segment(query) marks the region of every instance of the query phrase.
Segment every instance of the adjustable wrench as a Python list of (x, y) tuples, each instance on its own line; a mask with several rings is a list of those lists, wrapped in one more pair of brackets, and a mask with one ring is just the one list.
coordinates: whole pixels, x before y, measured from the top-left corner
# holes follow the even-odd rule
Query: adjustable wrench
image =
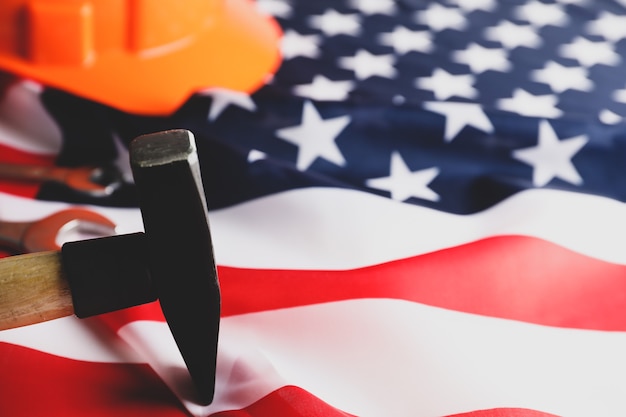
[(77, 230), (94, 233), (106, 236), (115, 234), (115, 223), (96, 212), (79, 208), (73, 208), (60, 211), (36, 221), (30, 222), (0, 222), (0, 246), (13, 254), (17, 254), (56, 250), (60, 248), (57, 240), (61, 234)]
[(109, 196), (122, 185), (123, 181), (122, 175), (115, 168), (97, 167), (63, 167), (0, 163), (0, 178), (9, 180), (31, 182), (55, 182), (63, 184), (75, 190), (94, 197), (102, 197)]

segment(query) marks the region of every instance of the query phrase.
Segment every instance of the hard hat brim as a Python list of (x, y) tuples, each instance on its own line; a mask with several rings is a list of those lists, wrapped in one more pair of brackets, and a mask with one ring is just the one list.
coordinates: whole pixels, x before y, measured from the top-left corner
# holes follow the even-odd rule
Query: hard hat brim
[(163, 115), (175, 112), (194, 92), (214, 87), (250, 92), (260, 87), (267, 78), (276, 71), (280, 63), (279, 44), (282, 31), (273, 19), (258, 12), (254, 3), (249, 0), (225, 0), (222, 12), (202, 33), (198, 34), (189, 42), (166, 53), (143, 55), (131, 53), (126, 50), (113, 50), (98, 55), (90, 66), (34, 65), (27, 61), (13, 56), (0, 56), (0, 68), (16, 74), (116, 108), (131, 113), (150, 115)]

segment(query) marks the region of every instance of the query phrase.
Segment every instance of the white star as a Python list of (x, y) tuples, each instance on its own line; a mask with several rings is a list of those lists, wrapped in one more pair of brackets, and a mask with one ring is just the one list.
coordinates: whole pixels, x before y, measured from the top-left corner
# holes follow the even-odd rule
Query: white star
[(251, 149), (248, 154), (247, 161), (250, 163), (257, 162), (255, 161), (263, 160), (267, 158), (267, 154), (261, 151), (255, 149)]
[(312, 58), (317, 58), (320, 54), (319, 46), (321, 42), (321, 36), (316, 34), (303, 35), (291, 29), (286, 29), (281, 40), (281, 51), (284, 59), (291, 59), (300, 56)]
[(212, 88), (199, 92), (199, 94), (213, 97), (208, 116), (208, 121), (213, 121), (218, 118), (228, 105), (235, 105), (249, 111), (256, 111), (256, 105), (249, 95), (245, 93), (221, 88)]
[(413, 172), (408, 167), (399, 153), (395, 151), (391, 154), (390, 171), (390, 175), (386, 177), (374, 178), (366, 181), (366, 186), (390, 192), (393, 200), (400, 201), (404, 201), (412, 197), (433, 201), (438, 201), (441, 197), (427, 186), (439, 173), (439, 169), (434, 167)]
[(345, 160), (335, 141), (341, 132), (350, 122), (350, 116), (343, 116), (325, 120), (321, 118), (315, 107), (310, 101), (304, 102), (302, 120), (300, 125), (292, 127), (283, 128), (276, 131), (276, 136), (299, 147), (296, 166), (299, 170), (303, 171), (309, 168), (319, 156), (320, 157), (341, 166), (345, 165)]
[(617, 89), (613, 92), (612, 97), (615, 101), (623, 103), (626, 103), (626, 88), (621, 88), (623, 89)]
[(396, 26), (392, 32), (381, 33), (378, 37), (380, 43), (394, 48), (396, 53), (401, 54), (405, 54), (411, 51), (415, 51), (427, 53), (433, 50), (432, 34), (428, 31), (413, 31), (403, 26)]
[(447, 29), (464, 30), (468, 24), (466, 17), (458, 8), (446, 8), (437, 3), (432, 3), (426, 9), (416, 12), (414, 16), (417, 23), (420, 23), (428, 26), (433, 30), (437, 32)]
[(476, 10), (491, 11), (495, 10), (497, 4), (496, 0), (451, 0), (450, 2), (456, 5), (462, 9), (466, 12), (471, 12)]
[(577, 37), (573, 42), (561, 46), (559, 52), (563, 57), (577, 59), (583, 66), (590, 67), (597, 64), (603, 64), (613, 66), (618, 65), (621, 61), (620, 55), (616, 53), (611, 43), (604, 41), (591, 41), (582, 37)]
[(511, 98), (497, 100), (496, 107), (502, 110), (513, 112), (526, 116), (555, 118), (562, 115), (562, 111), (555, 107), (557, 102), (557, 97), (551, 94), (547, 95), (534, 95), (529, 93), (522, 89), (517, 88), (513, 93)]
[(618, 89), (613, 92), (612, 97), (614, 101), (621, 103), (626, 103), (626, 88), (624, 89)]
[(394, 0), (350, 0), (349, 4), (351, 7), (360, 11), (364, 14), (370, 15), (377, 14), (389, 15), (395, 13), (396, 9), (396, 5)]
[(472, 103), (442, 102), (425, 102), (424, 107), (431, 111), (442, 115), (446, 117), (444, 138), (446, 142), (452, 141), (458, 134), (461, 130), (467, 126), (471, 126), (487, 133), (493, 133), (494, 127), (480, 105)]
[(620, 88), (619, 90), (615, 90), (612, 95), (613, 99), (619, 103), (626, 103), (626, 88)]
[(586, 135), (582, 135), (566, 139), (560, 141), (550, 124), (546, 120), (541, 120), (539, 127), (539, 134), (537, 146), (517, 150), (513, 151), (513, 157), (533, 167), (533, 184), (537, 187), (541, 187), (547, 184), (554, 178), (559, 178), (563, 180), (576, 185), (580, 185), (583, 181), (573, 164), (571, 160), (576, 153), (589, 141)]
[(598, 117), (601, 122), (610, 125), (615, 125), (622, 122), (624, 120), (623, 117), (616, 113), (608, 109), (604, 109), (599, 112)]
[(508, 59), (507, 54), (508, 56), (507, 50), (500, 48), (486, 48), (475, 43), (471, 43), (466, 50), (453, 52), (452, 57), (453, 61), (467, 64), (473, 73), (481, 73), (490, 70), (505, 72), (509, 71), (511, 68), (511, 64)]
[(581, 67), (565, 67), (553, 61), (548, 61), (544, 68), (532, 71), (530, 77), (532, 80), (548, 84), (554, 93), (561, 93), (569, 89), (584, 91), (591, 91), (594, 85), (588, 77), (588, 69)]
[(352, 57), (341, 57), (338, 61), (338, 65), (343, 68), (353, 70), (357, 79), (362, 80), (366, 79), (372, 76), (378, 76), (388, 78), (396, 77), (395, 76), (397, 72), (394, 66), (395, 60), (394, 55), (374, 55), (365, 50), (361, 49)]
[(515, 10), (515, 16), (520, 19), (527, 21), (533, 25), (539, 27), (550, 25), (555, 26), (563, 26), (567, 24), (569, 20), (567, 15), (560, 4), (551, 4), (543, 3), (537, 0), (533, 0), (521, 6), (517, 6)]
[(284, 0), (256, 0), (256, 6), (258, 10), (265, 14), (277, 17), (286, 18), (291, 17), (293, 11), (292, 7), (290, 3)]
[(591, 22), (587, 25), (587, 29), (590, 34), (599, 35), (612, 42), (616, 42), (622, 39), (626, 38), (626, 15), (617, 15), (606, 11), (602, 11), (597, 19)]
[(342, 101), (346, 99), (353, 88), (355, 83), (352, 81), (333, 81), (321, 75), (316, 75), (313, 79), (312, 83), (308, 84), (298, 85), (293, 88), (294, 93), (300, 96), (322, 101)]
[(332, 9), (328, 9), (321, 15), (314, 15), (309, 17), (309, 25), (313, 28), (319, 29), (328, 36), (333, 36), (343, 34), (354, 36), (360, 35), (361, 29), (361, 22), (358, 14), (342, 14)]
[(518, 25), (508, 21), (502, 21), (496, 26), (486, 28), (484, 35), (486, 39), (500, 42), (505, 48), (512, 49), (522, 46), (530, 48), (539, 48), (542, 44), (542, 40), (535, 28), (529, 25)]
[(477, 90), (472, 85), (475, 80), (474, 76), (469, 74), (465, 75), (453, 75), (442, 69), (436, 68), (433, 72), (432, 76), (428, 77), (420, 77), (415, 80), (416, 87), (433, 91), (434, 96), (438, 100), (445, 100), (454, 96), (468, 98), (476, 98), (478, 94)]

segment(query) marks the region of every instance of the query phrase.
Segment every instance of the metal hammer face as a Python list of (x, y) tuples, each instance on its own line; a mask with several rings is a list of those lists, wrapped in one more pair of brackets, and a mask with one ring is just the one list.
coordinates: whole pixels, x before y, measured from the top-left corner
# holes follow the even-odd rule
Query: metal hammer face
[(220, 294), (212, 248), (207, 209), (193, 134), (184, 130), (172, 130), (138, 137), (130, 145), (131, 164), (138, 191), (145, 232), (64, 244), (62, 252), (63, 267), (70, 286), (75, 314), (79, 317), (86, 317), (152, 301), (158, 298), (164, 315), (188, 369), (197, 391), (198, 402), (208, 404), (213, 400), (220, 313)]

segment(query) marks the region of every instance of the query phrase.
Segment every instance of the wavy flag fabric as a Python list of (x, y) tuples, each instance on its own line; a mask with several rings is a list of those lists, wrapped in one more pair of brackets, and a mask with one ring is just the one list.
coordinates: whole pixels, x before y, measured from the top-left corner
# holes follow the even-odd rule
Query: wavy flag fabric
[[(626, 223), (624, 150), (626, 105), (626, 4), (618, 0), (449, 0), (445, 1), (335, 0), (306, 1), (258, 0), (259, 9), (274, 16), (283, 29), (281, 69), (252, 96), (216, 88), (198, 93), (171, 117), (145, 117), (127, 114), (23, 79), (7, 85), (0, 103), (0, 161), (48, 165), (115, 164), (128, 173), (126, 144), (137, 135), (167, 128), (190, 128), (198, 142), (223, 300), (215, 402), (205, 407), (193, 402), (184, 365), (156, 303), (82, 320), (71, 317), (0, 332), (0, 416), (49, 416), (378, 417), (577, 417), (626, 415)], [(117, 223), (119, 234), (143, 229), (131, 180), (107, 199), (82, 195), (60, 184), (29, 184), (0, 180), (0, 221), (29, 221), (77, 204), (100, 212)], [(80, 233), (61, 236), (67, 241), (85, 236)]]

